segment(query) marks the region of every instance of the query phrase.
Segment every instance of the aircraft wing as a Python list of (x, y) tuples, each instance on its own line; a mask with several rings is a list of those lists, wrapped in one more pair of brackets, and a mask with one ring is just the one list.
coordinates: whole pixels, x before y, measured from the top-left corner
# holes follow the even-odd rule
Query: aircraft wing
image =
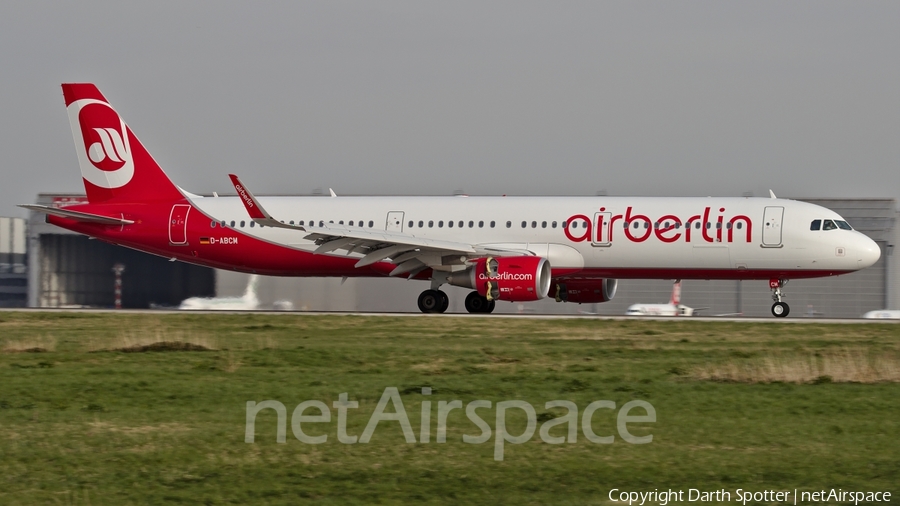
[(126, 219), (88, 213), (49, 206), (37, 205), (18, 205), (21, 207), (33, 211), (61, 217), (83, 222), (97, 223), (108, 225), (129, 225), (134, 223), (134, 221)]
[(445, 265), (444, 257), (457, 256), (453, 263), (460, 263), (465, 260), (487, 256), (504, 256), (530, 254), (519, 250), (508, 250), (500, 248), (480, 247), (472, 244), (424, 238), (402, 233), (332, 224), (320, 226), (302, 225), (292, 225), (276, 219), (269, 214), (235, 174), (229, 174), (230, 178), (250, 217), (260, 225), (295, 230), (306, 233), (304, 239), (312, 241), (318, 245), (314, 253), (323, 254), (345, 249), (348, 255), (357, 253), (365, 255), (354, 265), (360, 268), (383, 260), (392, 263), (397, 267), (389, 274), (393, 276), (405, 275), (411, 277), (428, 268), (433, 268)]

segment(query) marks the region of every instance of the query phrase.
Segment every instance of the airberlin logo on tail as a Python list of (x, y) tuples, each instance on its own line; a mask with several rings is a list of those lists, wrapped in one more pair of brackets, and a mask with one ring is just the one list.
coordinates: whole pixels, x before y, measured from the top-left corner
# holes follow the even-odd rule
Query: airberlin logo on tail
[(711, 216), (712, 208), (706, 206), (702, 212), (684, 219), (669, 213), (653, 220), (647, 215), (635, 213), (630, 205), (624, 214), (613, 214), (604, 207), (599, 208), (594, 220), (583, 214), (573, 215), (564, 224), (564, 233), (571, 242), (582, 242), (587, 241), (599, 244), (609, 244), (617, 237), (623, 237), (631, 242), (643, 242), (653, 237), (664, 243), (672, 243), (677, 241), (690, 242), (694, 241), (715, 242), (752, 242), (752, 222), (748, 216), (742, 215), (726, 217), (724, 207), (718, 209), (718, 215)]
[(123, 164), (130, 157), (124, 146), (123, 137), (113, 128), (92, 128), (100, 138), (100, 142), (96, 142), (90, 145), (88, 149), (88, 155), (90, 159), (96, 166), (102, 170), (101, 164), (107, 159), (114, 163)]
[(120, 117), (107, 103), (94, 99), (82, 99), (72, 102), (67, 108), (74, 137), (80, 167), (85, 180), (96, 186), (109, 189), (122, 187), (132, 180), (134, 173), (134, 165), (126, 126)]

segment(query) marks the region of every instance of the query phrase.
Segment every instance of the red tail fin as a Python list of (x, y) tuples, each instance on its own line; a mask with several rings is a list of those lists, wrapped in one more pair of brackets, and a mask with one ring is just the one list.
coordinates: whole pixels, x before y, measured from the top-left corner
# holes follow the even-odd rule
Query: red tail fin
[(75, 142), (76, 151), (89, 202), (95, 203), (108, 202), (135, 202), (180, 200), (183, 196), (150, 155), (119, 115), (111, 106), (95, 85), (87, 83), (61, 84)]
[(670, 299), (670, 304), (678, 306), (681, 302), (681, 280), (676, 280), (673, 285), (673, 290)]

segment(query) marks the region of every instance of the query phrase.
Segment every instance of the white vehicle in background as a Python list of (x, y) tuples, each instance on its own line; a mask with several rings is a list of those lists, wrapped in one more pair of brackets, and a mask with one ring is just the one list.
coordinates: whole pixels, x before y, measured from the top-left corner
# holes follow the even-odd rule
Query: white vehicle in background
[(249, 279), (248, 284), (243, 295), (239, 297), (194, 297), (186, 299), (180, 304), (179, 309), (184, 310), (255, 310), (259, 308), (259, 302), (256, 291), (259, 277), (256, 275), (251, 275)]
[(885, 309), (881, 310), (870, 311), (864, 314), (862, 317), (868, 319), (900, 319), (900, 310), (888, 310)]
[(640, 303), (629, 306), (626, 311), (626, 316), (693, 316), (695, 312), (705, 308), (692, 308), (681, 304), (681, 280), (676, 280), (673, 285), (673, 290), (668, 304), (644, 304)]

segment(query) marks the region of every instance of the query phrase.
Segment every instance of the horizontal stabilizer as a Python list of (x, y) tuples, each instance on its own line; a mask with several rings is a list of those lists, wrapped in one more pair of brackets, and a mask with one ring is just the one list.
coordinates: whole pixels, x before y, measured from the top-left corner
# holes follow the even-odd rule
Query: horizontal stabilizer
[(122, 218), (118, 218), (77, 211), (54, 207), (38, 205), (20, 205), (18, 206), (32, 211), (44, 213), (65, 218), (83, 222), (96, 223), (108, 225), (129, 225), (134, 223), (134, 221)]

